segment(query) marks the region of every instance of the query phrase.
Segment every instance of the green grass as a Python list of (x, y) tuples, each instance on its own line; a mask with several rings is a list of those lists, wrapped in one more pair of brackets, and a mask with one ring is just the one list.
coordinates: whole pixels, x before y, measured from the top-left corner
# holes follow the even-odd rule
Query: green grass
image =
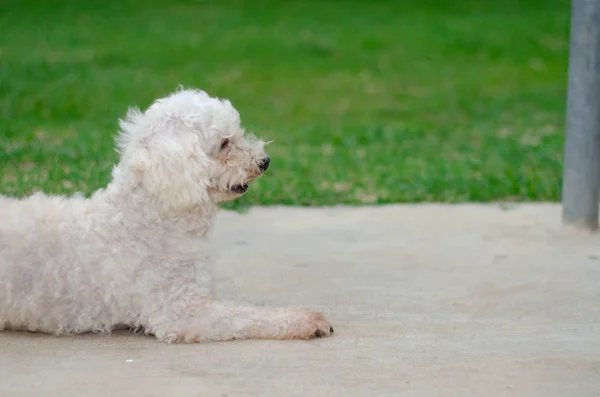
[(154, 99), (173, 91), (178, 84), (202, 88), (214, 95), (229, 98), (240, 112), (245, 126), (262, 138), (275, 140), (269, 147), (273, 168), (235, 205), (266, 204), (316, 205), (432, 201), (495, 201), (558, 200), (560, 192), (568, 43), (569, 0), (340, 0), (220, 1), (0, 0), (0, 194), (24, 195), (39, 189), (54, 193), (90, 192), (108, 183), (112, 165), (117, 161), (112, 141), (119, 119), (130, 105), (147, 106)]

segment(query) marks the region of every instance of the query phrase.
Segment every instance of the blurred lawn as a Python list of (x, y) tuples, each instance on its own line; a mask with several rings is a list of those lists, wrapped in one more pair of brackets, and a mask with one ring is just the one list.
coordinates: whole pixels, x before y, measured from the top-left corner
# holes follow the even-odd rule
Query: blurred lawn
[(83, 191), (88, 193), (107, 183), (116, 158), (112, 141), (119, 119), (130, 105), (148, 106), (152, 100), (171, 92), (179, 85), (203, 88), (213, 95), (229, 98), (240, 112), (245, 126), (263, 138), (276, 140), (269, 148), (273, 167), (238, 204), (291, 204), (312, 205), (384, 202), (558, 200), (560, 187), (568, 42), (569, 0), (364, 0), (198, 1), (0, 0), (0, 193), (22, 195), (38, 189), (56, 193)]

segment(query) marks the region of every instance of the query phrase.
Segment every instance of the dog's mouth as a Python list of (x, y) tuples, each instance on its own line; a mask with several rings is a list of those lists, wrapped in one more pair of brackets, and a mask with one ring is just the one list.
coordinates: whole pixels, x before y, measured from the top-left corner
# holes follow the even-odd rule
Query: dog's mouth
[(230, 191), (237, 194), (244, 194), (248, 189), (248, 184), (237, 184), (230, 187)]

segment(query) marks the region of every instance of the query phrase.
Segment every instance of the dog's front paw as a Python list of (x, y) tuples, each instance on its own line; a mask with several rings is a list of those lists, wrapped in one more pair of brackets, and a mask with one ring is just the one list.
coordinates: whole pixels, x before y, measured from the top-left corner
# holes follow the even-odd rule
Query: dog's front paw
[(288, 339), (310, 339), (330, 336), (334, 331), (334, 329), (325, 317), (323, 313), (306, 310), (299, 310), (294, 321), (292, 322), (288, 334)]

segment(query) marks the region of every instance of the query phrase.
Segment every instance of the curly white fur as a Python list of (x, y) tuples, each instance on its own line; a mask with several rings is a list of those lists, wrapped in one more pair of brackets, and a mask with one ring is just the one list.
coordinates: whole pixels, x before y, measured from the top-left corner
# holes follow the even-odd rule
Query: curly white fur
[(235, 199), (244, 193), (249, 182), (259, 177), (269, 164), (263, 141), (244, 134), (238, 113), (229, 101), (212, 98), (203, 91), (182, 89), (154, 103), (144, 113), (132, 108), (121, 124), (121, 131), (117, 139), (120, 161), (113, 169), (112, 180), (107, 187), (96, 192), (90, 198), (50, 196), (40, 193), (24, 199), (17, 199), (0, 196), (0, 329), (27, 330), (59, 334), (89, 332), (107, 332), (122, 327), (141, 328), (165, 342), (192, 342), (255, 338), (290, 339), (329, 335), (333, 330), (322, 314), (304, 309), (255, 307), (211, 300), (210, 245), (208, 239), (220, 201)]

